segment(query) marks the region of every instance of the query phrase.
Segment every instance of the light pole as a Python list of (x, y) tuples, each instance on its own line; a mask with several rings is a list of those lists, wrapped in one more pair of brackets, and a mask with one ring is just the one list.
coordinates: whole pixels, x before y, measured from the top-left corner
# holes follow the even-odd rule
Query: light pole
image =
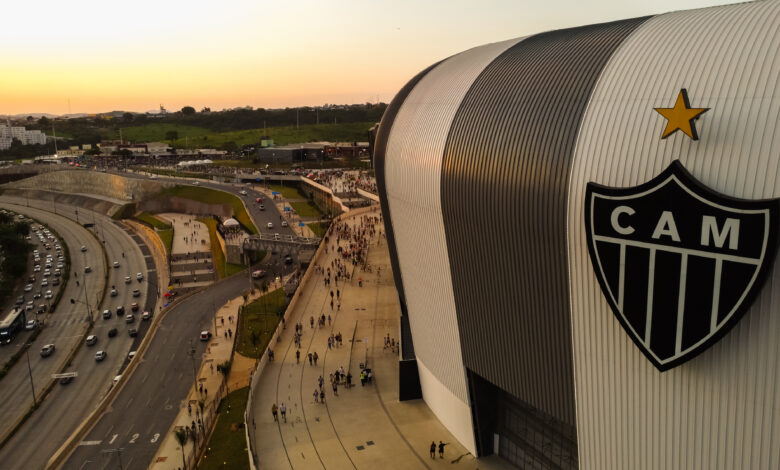
[(192, 340), (190, 340), (190, 350), (188, 351), (188, 355), (190, 356), (192, 363), (193, 377), (195, 383), (197, 387), (197, 377), (195, 367), (195, 363), (194, 359), (196, 350), (192, 343)]
[(33, 378), (31, 368), (29, 356), (29, 346), (32, 345), (28, 343), (26, 350), (28, 369), (33, 398), (34, 404), (34, 406), (37, 406), (37, 400), (35, 394)]
[(86, 286), (86, 275), (82, 278), (82, 282), (84, 290), (85, 300), (84, 302), (71, 298), (70, 301), (71, 304), (80, 303), (84, 304), (87, 308), (88, 317), (90, 325), (94, 325), (94, 321), (92, 313), (91, 308), (88, 301), (88, 296)]

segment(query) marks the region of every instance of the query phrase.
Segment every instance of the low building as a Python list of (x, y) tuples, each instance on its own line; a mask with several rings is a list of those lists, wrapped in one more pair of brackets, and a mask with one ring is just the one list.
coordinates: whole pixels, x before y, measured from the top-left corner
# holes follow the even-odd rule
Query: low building
[(281, 146), (262, 148), (258, 150), (257, 157), (260, 161), (272, 163), (283, 162), (295, 162), (320, 159), (326, 156), (326, 143), (303, 143), (301, 144), (292, 144)]

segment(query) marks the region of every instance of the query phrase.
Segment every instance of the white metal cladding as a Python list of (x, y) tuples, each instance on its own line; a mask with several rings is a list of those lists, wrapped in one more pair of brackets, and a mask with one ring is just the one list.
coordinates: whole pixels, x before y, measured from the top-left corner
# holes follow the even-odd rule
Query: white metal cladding
[[(582, 468), (685, 469), (780, 469), (780, 298), (772, 294), (780, 291), (780, 263), (776, 262), (767, 283), (744, 318), (724, 338), (696, 358), (662, 374), (640, 352), (616, 320), (599, 287), (588, 254), (583, 214), (586, 183), (590, 181), (613, 187), (634, 186), (653, 178), (677, 158), (703, 184), (731, 196), (752, 199), (780, 197), (780, 35), (780, 2), (768, 1), (674, 13), (654, 17), (636, 30), (614, 54), (598, 82), (581, 125), (570, 179), (568, 234), (579, 458)], [(652, 109), (672, 106), (681, 88), (687, 88), (692, 107), (711, 107), (696, 123), (701, 141), (693, 141), (679, 131), (665, 140), (660, 139), (666, 120)]]
[(447, 59), (423, 77), (404, 102), (395, 118), (387, 145), (385, 167), (388, 204), (396, 238), (396, 244), (416, 356), (459, 399), (468, 405), (468, 396), (460, 344), (448, 255), (441, 208), (441, 166), (446, 138), (454, 116), (465, 94), (480, 72), (497, 56), (520, 40), (515, 39), (472, 49)]

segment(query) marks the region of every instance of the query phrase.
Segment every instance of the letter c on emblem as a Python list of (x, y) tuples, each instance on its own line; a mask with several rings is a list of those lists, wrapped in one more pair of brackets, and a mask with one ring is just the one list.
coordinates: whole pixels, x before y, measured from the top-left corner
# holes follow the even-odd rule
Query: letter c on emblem
[(634, 228), (629, 225), (627, 226), (621, 226), (619, 223), (619, 218), (621, 214), (628, 214), (629, 216), (634, 214), (635, 210), (630, 207), (626, 206), (618, 206), (612, 211), (611, 218), (611, 224), (614, 230), (618, 233), (622, 235), (628, 235), (634, 232)]

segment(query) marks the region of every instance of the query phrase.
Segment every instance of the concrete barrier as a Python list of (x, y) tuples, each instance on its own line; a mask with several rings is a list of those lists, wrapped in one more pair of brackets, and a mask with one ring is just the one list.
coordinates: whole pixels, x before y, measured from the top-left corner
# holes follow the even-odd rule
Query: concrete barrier
[(5, 184), (4, 186), (10, 188), (40, 189), (69, 193), (84, 193), (95, 194), (121, 200), (137, 200), (144, 199), (159, 192), (166, 187), (172, 186), (173, 183), (137, 178), (129, 178), (116, 174), (85, 170), (65, 170), (45, 173), (21, 180)]

